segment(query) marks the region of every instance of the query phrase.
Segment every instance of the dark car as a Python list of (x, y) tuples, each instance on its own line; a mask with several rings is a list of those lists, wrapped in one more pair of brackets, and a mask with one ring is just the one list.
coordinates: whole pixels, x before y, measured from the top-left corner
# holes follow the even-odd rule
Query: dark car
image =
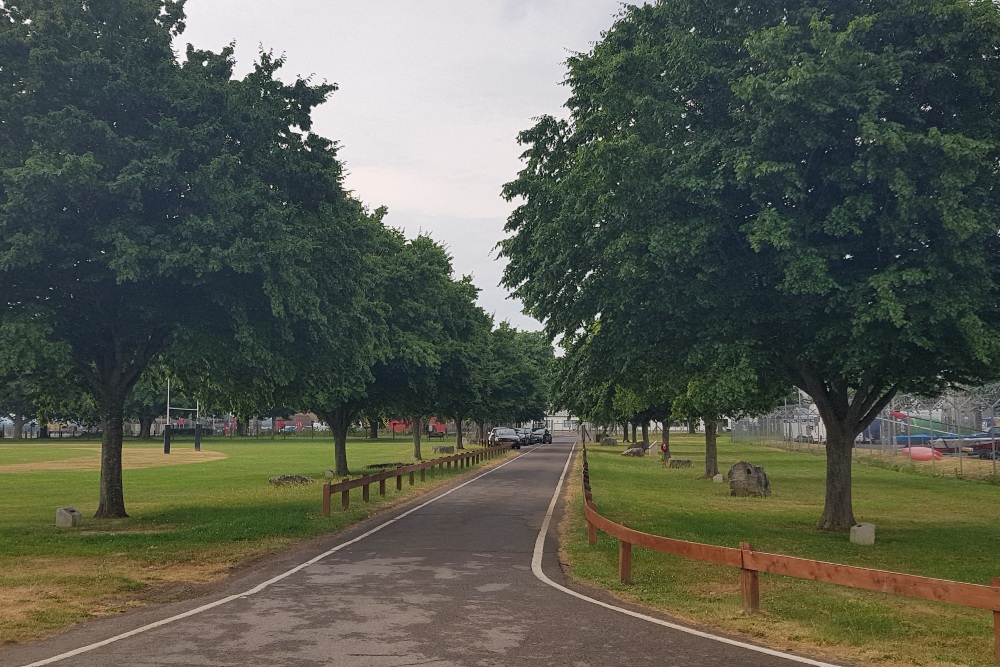
[(520, 449), (522, 442), (520, 435), (513, 428), (495, 428), (491, 434), (492, 445), (499, 445), (510, 444), (512, 449)]
[(536, 443), (548, 444), (552, 442), (551, 432), (546, 428), (539, 428), (532, 431), (532, 441)]

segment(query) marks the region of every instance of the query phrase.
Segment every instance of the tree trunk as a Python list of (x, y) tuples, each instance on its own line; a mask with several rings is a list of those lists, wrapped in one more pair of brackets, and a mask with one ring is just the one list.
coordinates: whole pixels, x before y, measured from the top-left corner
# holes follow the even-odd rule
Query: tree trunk
[(705, 478), (710, 479), (719, 474), (717, 448), (717, 432), (718, 422), (713, 418), (705, 418), (705, 427), (706, 456), (705, 461)]
[(422, 458), (420, 446), (421, 442), (422, 418), (418, 416), (413, 418), (413, 444), (414, 448), (413, 453), (413, 458), (416, 460), (422, 460)]
[(695, 434), (696, 432), (696, 424), (695, 420), (688, 420), (687, 425), (689, 434)]
[(343, 406), (331, 411), (326, 411), (318, 414), (329, 425), (334, 441), (334, 473), (338, 476), (345, 476), (349, 474), (346, 451), (346, 441), (352, 417), (352, 412)]
[(114, 369), (110, 372), (102, 373), (100, 391), (98, 399), (103, 425), (99, 502), (94, 518), (127, 518), (124, 502), (122, 472), (122, 457), (125, 397), (127, 393), (126, 387), (122, 386), (121, 373)]
[(485, 421), (478, 421), (477, 424), (479, 441), (480, 445), (487, 445), (486, 426)]
[(637, 437), (637, 430), (638, 426), (637, 422), (633, 422), (631, 425), (632, 437), (632, 442), (634, 443), (638, 442)]
[(623, 422), (623, 442), (628, 443), (629, 441), (629, 426), (628, 422)]
[(376, 417), (372, 418), (369, 418), (369, 437), (374, 440), (378, 438), (379, 419)]
[(151, 440), (151, 433), (152, 425), (154, 421), (154, 417), (139, 417), (140, 428), (139, 439), (142, 440)]
[(464, 450), (463, 436), (463, 432), (462, 425), (464, 421), (464, 416), (458, 415), (455, 420), (457, 431), (456, 450)]
[(644, 447), (648, 449), (649, 443), (649, 436), (648, 421), (643, 421), (641, 425), (642, 441)]
[(852, 498), (852, 452), (856, 435), (847, 428), (837, 428), (838, 425), (825, 424), (827, 433), (826, 452), (827, 456), (826, 477), (826, 488), (824, 509), (817, 525), (818, 530), (846, 532), (856, 523), (853, 513)]
[(12, 437), (18, 440), (22, 439), (25, 420), (22, 416), (16, 415), (12, 417), (13, 425), (13, 430)]

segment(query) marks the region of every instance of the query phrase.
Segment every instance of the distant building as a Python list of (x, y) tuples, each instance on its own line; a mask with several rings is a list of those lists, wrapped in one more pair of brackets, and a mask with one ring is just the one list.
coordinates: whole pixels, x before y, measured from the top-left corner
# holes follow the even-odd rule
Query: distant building
[(580, 419), (571, 415), (568, 411), (559, 411), (550, 414), (546, 414), (545, 419), (545, 426), (551, 431), (575, 431), (579, 429), (580, 425)]

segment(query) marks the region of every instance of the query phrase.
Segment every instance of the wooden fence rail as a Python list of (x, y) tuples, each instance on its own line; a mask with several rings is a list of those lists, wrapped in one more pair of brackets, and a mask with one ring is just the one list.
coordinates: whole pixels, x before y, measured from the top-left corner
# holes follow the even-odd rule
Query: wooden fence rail
[(619, 576), (623, 583), (631, 582), (631, 551), (633, 545), (656, 551), (739, 568), (743, 608), (746, 613), (758, 612), (760, 595), (758, 574), (762, 572), (905, 596), (992, 611), (994, 622), (994, 651), (996, 663), (1000, 667), (1000, 578), (993, 578), (991, 586), (966, 583), (830, 563), (756, 551), (749, 543), (743, 542), (739, 548), (722, 547), (673, 539), (640, 532), (600, 516), (593, 500), (586, 446), (582, 450), (582, 461), (585, 517), (590, 545), (596, 544), (598, 529), (619, 541)]
[(436, 469), (440, 470), (464, 468), (494, 458), (510, 449), (509, 445), (473, 450), (459, 454), (386, 470), (382, 472), (344, 480), (338, 483), (326, 482), (323, 487), (322, 513), (324, 518), (330, 517), (332, 494), (341, 493), (341, 504), (343, 511), (350, 508), (350, 490), (362, 488), (362, 498), (367, 503), (370, 498), (370, 485), (378, 483), (380, 496), (386, 496), (386, 481), (395, 477), (397, 490), (402, 490), (403, 475), (408, 476), (408, 483), (412, 486), (415, 482), (415, 474), (419, 472), (421, 482), (425, 481), (427, 469), (434, 477)]

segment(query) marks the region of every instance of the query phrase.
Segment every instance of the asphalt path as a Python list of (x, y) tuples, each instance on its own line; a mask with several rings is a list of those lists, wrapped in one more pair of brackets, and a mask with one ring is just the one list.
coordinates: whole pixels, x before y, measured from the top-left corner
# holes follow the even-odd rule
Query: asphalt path
[(52, 639), (0, 650), (0, 665), (11, 667), (58, 665), (78, 667), (209, 666), (396, 667), (426, 665), (437, 667), (535, 665), (585, 667), (602, 665), (657, 666), (760, 666), (827, 665), (683, 628), (656, 613), (624, 605), (603, 593), (568, 583), (559, 566), (554, 531), (562, 503), (557, 502), (571, 456), (572, 442), (557, 438), (553, 444), (530, 447), (487, 471), (474, 470), (449, 486), (343, 533), (287, 553), (250, 573), (232, 580), (209, 597), (151, 608), (119, 617), (90, 622)]

